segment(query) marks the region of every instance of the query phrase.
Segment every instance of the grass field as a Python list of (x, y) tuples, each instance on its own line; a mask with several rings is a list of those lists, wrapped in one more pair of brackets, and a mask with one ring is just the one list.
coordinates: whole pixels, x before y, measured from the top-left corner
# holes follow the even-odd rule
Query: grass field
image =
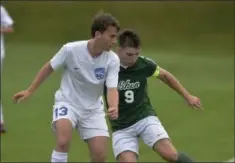
[[(219, 56), (207, 55), (183, 55), (179, 52), (166, 54), (149, 52), (142, 54), (151, 57), (159, 63), (159, 65), (167, 69), (177, 76), (184, 85), (194, 94), (200, 97), (205, 110), (204, 112), (197, 112), (186, 106), (181, 97), (156, 79), (149, 79), (149, 91), (152, 102), (156, 108), (161, 120), (179, 151), (184, 151), (198, 161), (224, 161), (230, 159), (234, 154), (234, 59), (232, 55)], [(2, 95), (5, 119), (8, 130), (7, 134), (1, 136), (1, 159), (5, 162), (45, 162), (50, 160), (51, 152), (55, 144), (51, 128), (52, 109), (54, 94), (60, 83), (60, 72), (53, 74), (28, 101), (18, 105), (12, 103), (11, 98), (13, 94), (25, 88), (29, 85), (40, 68), (58, 49), (60, 45), (56, 46), (16, 43), (8, 43), (6, 57), (4, 61), (2, 79)], [(89, 161), (89, 154), (85, 143), (81, 141), (76, 131), (74, 137), (69, 155), (69, 161), (75, 161), (80, 162), (85, 161)], [(150, 149), (141, 142), (139, 161), (161, 161), (161, 159)], [(110, 142), (108, 161), (114, 161)]]

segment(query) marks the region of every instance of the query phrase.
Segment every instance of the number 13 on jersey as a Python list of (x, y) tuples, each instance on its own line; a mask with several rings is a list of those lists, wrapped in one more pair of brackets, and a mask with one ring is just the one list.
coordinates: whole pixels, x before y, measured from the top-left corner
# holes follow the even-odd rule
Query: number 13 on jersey
[(54, 111), (55, 117), (58, 118), (58, 116), (66, 116), (68, 113), (68, 109), (65, 107), (59, 107), (61, 108), (56, 108)]
[(134, 92), (131, 90), (127, 90), (127, 92), (126, 90), (124, 94), (126, 103), (128, 103), (129, 104), (134, 102)]

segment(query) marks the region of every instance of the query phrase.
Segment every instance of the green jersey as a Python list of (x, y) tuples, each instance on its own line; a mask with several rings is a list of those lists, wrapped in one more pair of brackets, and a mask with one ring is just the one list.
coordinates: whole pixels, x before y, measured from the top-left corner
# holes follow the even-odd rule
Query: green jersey
[[(119, 95), (119, 116), (117, 120), (110, 120), (111, 126), (113, 131), (114, 131), (126, 128), (134, 124), (144, 118), (148, 116), (155, 116), (156, 114), (155, 110), (152, 106), (149, 99), (147, 89), (147, 78), (154, 75), (158, 71), (157, 66), (152, 60), (144, 57), (138, 57), (136, 64), (131, 67), (125, 68), (121, 66), (120, 68), (119, 77), (118, 87)], [(107, 106), (107, 89), (105, 86), (104, 91), (104, 95)]]

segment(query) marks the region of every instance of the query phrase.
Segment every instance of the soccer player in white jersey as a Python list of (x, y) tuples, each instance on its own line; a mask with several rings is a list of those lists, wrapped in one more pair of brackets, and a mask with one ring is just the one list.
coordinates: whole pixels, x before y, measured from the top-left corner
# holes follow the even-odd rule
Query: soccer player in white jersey
[[(5, 56), (4, 39), (4, 33), (9, 33), (13, 31), (13, 26), (12, 28), (13, 22), (13, 21), (11, 17), (8, 13), (6, 9), (5, 9), (2, 5), (0, 9), (1, 11), (1, 20), (0, 18), (1, 24), (1, 73), (2, 71), (3, 60)], [(2, 98), (1, 101), (1, 113), (0, 111), (1, 117), (0, 132), (3, 133), (6, 131), (4, 125), (4, 121), (2, 107)]]
[(91, 28), (91, 32), (92, 38), (89, 40), (72, 42), (65, 44), (53, 58), (44, 65), (29, 88), (14, 95), (13, 99), (15, 103), (27, 99), (49, 75), (60, 67), (64, 69), (61, 85), (55, 94), (55, 101), (53, 113), (53, 126), (56, 136), (56, 147), (51, 156), (51, 162), (67, 162), (70, 141), (72, 136), (72, 129), (77, 128), (82, 139), (88, 143), (91, 157), (91, 162), (105, 162), (107, 150), (107, 142), (109, 137), (108, 128), (106, 122), (102, 99), (103, 89), (105, 82), (108, 89), (107, 93), (109, 106), (107, 113), (110, 119), (116, 119), (118, 116), (118, 93), (117, 89), (119, 68), (120, 68), (120, 61), (118, 57), (111, 49), (112, 45), (116, 43), (116, 39), (119, 28), (118, 20), (109, 14), (103, 13), (95, 16)]

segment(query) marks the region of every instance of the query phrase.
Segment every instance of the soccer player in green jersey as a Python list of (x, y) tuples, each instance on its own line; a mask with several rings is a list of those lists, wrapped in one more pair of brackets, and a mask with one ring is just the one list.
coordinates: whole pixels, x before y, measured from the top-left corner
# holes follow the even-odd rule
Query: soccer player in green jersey
[[(158, 66), (154, 61), (146, 57), (140, 56), (140, 38), (133, 30), (125, 30), (120, 33), (118, 38), (119, 42), (119, 46), (117, 48), (117, 53), (120, 59), (121, 65), (119, 75), (119, 82), (118, 86), (119, 96), (119, 116), (117, 120), (110, 120), (113, 133), (112, 134), (112, 144), (115, 157), (120, 162), (136, 162), (139, 148), (138, 140), (139, 138), (143, 139), (144, 143), (155, 151), (165, 160), (169, 162), (175, 162), (179, 163), (186, 162), (194, 162), (189, 157), (182, 153), (179, 153), (172, 144), (168, 135), (158, 118), (154, 107), (151, 105), (147, 90), (147, 79), (150, 77), (156, 77), (165, 83), (180, 94), (187, 102), (191, 106), (195, 109), (202, 109), (199, 98), (194, 96), (189, 93), (171, 73)], [(105, 95), (105, 101), (107, 101), (107, 97)], [(103, 91), (106, 92), (106, 87)]]

